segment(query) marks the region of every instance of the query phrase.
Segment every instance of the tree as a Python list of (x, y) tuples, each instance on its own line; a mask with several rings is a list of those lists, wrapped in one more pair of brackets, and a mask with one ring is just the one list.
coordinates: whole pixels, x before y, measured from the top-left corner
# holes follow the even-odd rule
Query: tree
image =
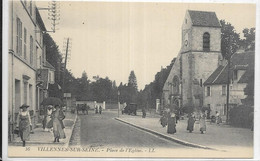
[(79, 77), (75, 83), (77, 93), (76, 91), (76, 98), (79, 100), (88, 100), (89, 98), (89, 84), (90, 80), (89, 82), (87, 74), (84, 70), (80, 79)]
[(240, 36), (235, 30), (234, 26), (233, 26), (229, 23), (224, 20), (220, 20), (221, 28), (221, 51), (222, 55), (226, 60), (230, 59), (232, 55), (238, 49), (241, 39), (240, 41)]
[(134, 89), (136, 89), (136, 92), (138, 87), (137, 86), (137, 82), (135, 74), (133, 70), (130, 72), (130, 74), (128, 80), (128, 86), (134, 87)]
[(241, 40), (241, 46), (247, 51), (254, 51), (255, 49), (255, 28), (250, 28), (252, 29), (245, 28), (243, 31), (243, 32), (245, 39)]
[(46, 59), (55, 69), (55, 82), (59, 84), (61, 84), (61, 68), (62, 56), (60, 54), (58, 45), (56, 43), (48, 33), (45, 33), (43, 36), (43, 41), (45, 45), (46, 43)]
[(105, 102), (111, 101), (113, 95), (112, 92), (112, 82), (108, 77), (106, 78), (101, 78), (96, 81), (97, 82), (92, 82), (90, 85), (91, 100), (94, 100), (100, 102), (107, 101)]
[(227, 111), (226, 119), (228, 123), (229, 121), (229, 94), (230, 76), (230, 63), (232, 55), (234, 54), (239, 47), (239, 45), (241, 42), (239, 34), (235, 32), (234, 25), (233, 27), (230, 23), (226, 23), (225, 20), (221, 20), (220, 22), (222, 27), (221, 30), (221, 51), (223, 56), (227, 61), (228, 62), (227, 66), (228, 70), (227, 77), (227, 95), (226, 99)]

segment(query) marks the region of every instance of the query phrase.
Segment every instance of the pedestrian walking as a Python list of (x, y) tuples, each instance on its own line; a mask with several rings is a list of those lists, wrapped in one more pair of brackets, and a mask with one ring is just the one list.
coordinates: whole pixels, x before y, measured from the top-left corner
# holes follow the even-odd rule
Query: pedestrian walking
[(201, 134), (203, 134), (206, 130), (206, 116), (205, 111), (202, 111), (200, 114), (199, 118), (199, 122)]
[(163, 115), (160, 119), (161, 124), (164, 128), (166, 126), (168, 122), (168, 118), (170, 113), (170, 111), (167, 107), (163, 112)]
[(95, 108), (95, 112), (97, 115), (98, 111), (98, 106), (96, 106)]
[(187, 129), (190, 133), (194, 130), (195, 116), (193, 112), (191, 112), (188, 116), (188, 122)]
[(25, 104), (24, 104), (19, 108), (21, 109), (19, 113), (18, 112), (17, 121), (17, 127), (19, 130), (19, 134), (23, 143), (23, 147), (25, 147), (26, 141), (28, 141), (30, 136), (30, 131), (32, 127), (32, 125), (29, 112), (28, 109), (29, 106)]
[(102, 108), (100, 104), (99, 108), (99, 112), (101, 115), (102, 111)]
[(145, 118), (146, 116), (146, 111), (144, 107), (142, 109), (142, 118)]
[(170, 113), (168, 118), (168, 122), (167, 133), (172, 134), (176, 133), (176, 117), (175, 113)]
[(218, 111), (216, 111), (216, 122), (219, 126), (220, 123), (222, 123), (222, 117), (221, 119), (220, 115)]
[(51, 105), (50, 104), (47, 108), (46, 124), (47, 131), (51, 132), (52, 130), (53, 124), (51, 116), (53, 111), (53, 106)]
[(59, 139), (63, 139), (66, 138), (64, 130), (65, 127), (62, 120), (66, 117), (65, 116), (59, 105), (56, 105), (53, 110), (52, 114), (53, 126), (54, 142), (59, 142)]
[(82, 112), (85, 116), (86, 112), (87, 107), (85, 103), (83, 106), (82, 104)]

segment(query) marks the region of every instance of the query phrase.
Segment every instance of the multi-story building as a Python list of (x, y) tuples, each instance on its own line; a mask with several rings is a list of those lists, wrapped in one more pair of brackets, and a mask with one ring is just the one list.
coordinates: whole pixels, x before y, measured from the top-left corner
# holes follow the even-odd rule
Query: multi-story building
[[(14, 127), (16, 123), (16, 118), (22, 104), (28, 104), (30, 112), (33, 125), (35, 125), (38, 121), (38, 113), (40, 104), (44, 97), (47, 97), (47, 91), (48, 87), (45, 87), (44, 84), (48, 84), (49, 76), (54, 77), (54, 68), (46, 62), (46, 55), (45, 46), (43, 43), (43, 35), (46, 29), (36, 6), (35, 1), (29, 0), (19, 1), (9, 1), (9, 38), (8, 42), (9, 52), (8, 60), (9, 62), (8, 66), (9, 68), (9, 107), (8, 111), (9, 115), (9, 137), (12, 141), (12, 132)], [(44, 73), (40, 70), (47, 69), (46, 78), (40, 77), (39, 79), (39, 75)]]
[(16, 121), (16, 117), (20, 109), (18, 108), (24, 103), (30, 105), (29, 109), (32, 115), (32, 121), (34, 116), (32, 111), (35, 111), (36, 105), (36, 68), (37, 64), (36, 60), (36, 45), (35, 41), (36, 33), (35, 31), (36, 27), (36, 14), (35, 10), (36, 6), (34, 1), (9, 1), (9, 39), (8, 41), (9, 49), (9, 105), (10, 131), (12, 132), (14, 126)]

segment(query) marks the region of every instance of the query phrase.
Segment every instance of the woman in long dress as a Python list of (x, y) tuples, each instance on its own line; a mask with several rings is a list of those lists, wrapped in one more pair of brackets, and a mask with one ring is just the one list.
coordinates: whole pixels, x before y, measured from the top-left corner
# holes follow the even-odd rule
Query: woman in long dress
[(167, 133), (172, 134), (176, 133), (176, 116), (173, 112), (172, 114), (170, 114), (168, 118), (168, 122)]
[(31, 127), (32, 125), (29, 112), (27, 109), (29, 106), (25, 104), (24, 104), (20, 107), (21, 111), (18, 113), (17, 122), (17, 128), (19, 128), (19, 134), (21, 138), (21, 139), (23, 142), (23, 147), (25, 147), (26, 140), (27, 142), (29, 139)]
[(50, 105), (47, 107), (47, 111), (46, 124), (47, 129), (50, 133), (52, 130), (52, 126), (53, 128), (52, 121), (52, 117), (51, 119), (52, 115), (53, 107), (54, 106)]
[(65, 117), (65, 116), (62, 110), (61, 110), (59, 105), (56, 105), (53, 110), (52, 116), (53, 124), (54, 141), (55, 142), (59, 142), (59, 139), (63, 139), (66, 138), (64, 130), (63, 130), (65, 127), (62, 121)]
[(202, 112), (201, 112), (199, 121), (201, 134), (205, 133), (203, 132), (206, 131), (206, 115), (204, 111)]
[(195, 118), (194, 114), (192, 113), (189, 114), (187, 129), (190, 133), (192, 132), (194, 128)]

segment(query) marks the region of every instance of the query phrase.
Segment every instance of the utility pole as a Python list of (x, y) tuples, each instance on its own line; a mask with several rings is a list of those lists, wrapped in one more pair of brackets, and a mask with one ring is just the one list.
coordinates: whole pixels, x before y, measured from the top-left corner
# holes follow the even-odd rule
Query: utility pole
[(232, 56), (235, 52), (235, 48), (233, 47), (234, 43), (232, 37), (232, 35), (229, 35), (229, 39), (227, 54), (227, 59), (228, 63), (227, 65), (228, 69), (227, 84), (227, 92), (226, 105), (227, 109), (226, 107), (227, 112), (226, 119), (226, 123), (229, 124), (229, 101), (230, 89), (229, 91), (230, 87), (229, 89), (230, 83), (230, 68), (231, 58)]
[(54, 0), (52, 0), (52, 1), (48, 3), (48, 7), (39, 7), (36, 9), (41, 10), (47, 10), (49, 12), (48, 15), (48, 19), (51, 20), (51, 26), (52, 24), (51, 31), (44, 31), (47, 32), (51, 32), (55, 33), (56, 29), (57, 30), (56, 26), (60, 23), (57, 22), (60, 20), (60, 16), (59, 3), (58, 3)]
[(70, 47), (71, 43), (70, 38), (68, 38), (66, 39), (65, 52), (65, 59), (64, 64), (63, 79), (63, 89), (62, 87), (63, 93), (63, 97), (65, 97), (66, 97), (66, 109), (67, 111), (67, 95), (65, 96), (64, 94), (65, 92), (64, 87), (65, 89), (65, 84), (66, 70), (67, 62), (70, 49), (69, 51), (69, 49), (71, 46)]
[(226, 122), (228, 125), (229, 121), (229, 92), (230, 78), (230, 59), (232, 58), (228, 58), (228, 64), (227, 65), (228, 69), (228, 73), (227, 80), (228, 78), (227, 83), (227, 92), (226, 105), (227, 109), (226, 107), (227, 112), (226, 115), (227, 113), (226, 118)]

